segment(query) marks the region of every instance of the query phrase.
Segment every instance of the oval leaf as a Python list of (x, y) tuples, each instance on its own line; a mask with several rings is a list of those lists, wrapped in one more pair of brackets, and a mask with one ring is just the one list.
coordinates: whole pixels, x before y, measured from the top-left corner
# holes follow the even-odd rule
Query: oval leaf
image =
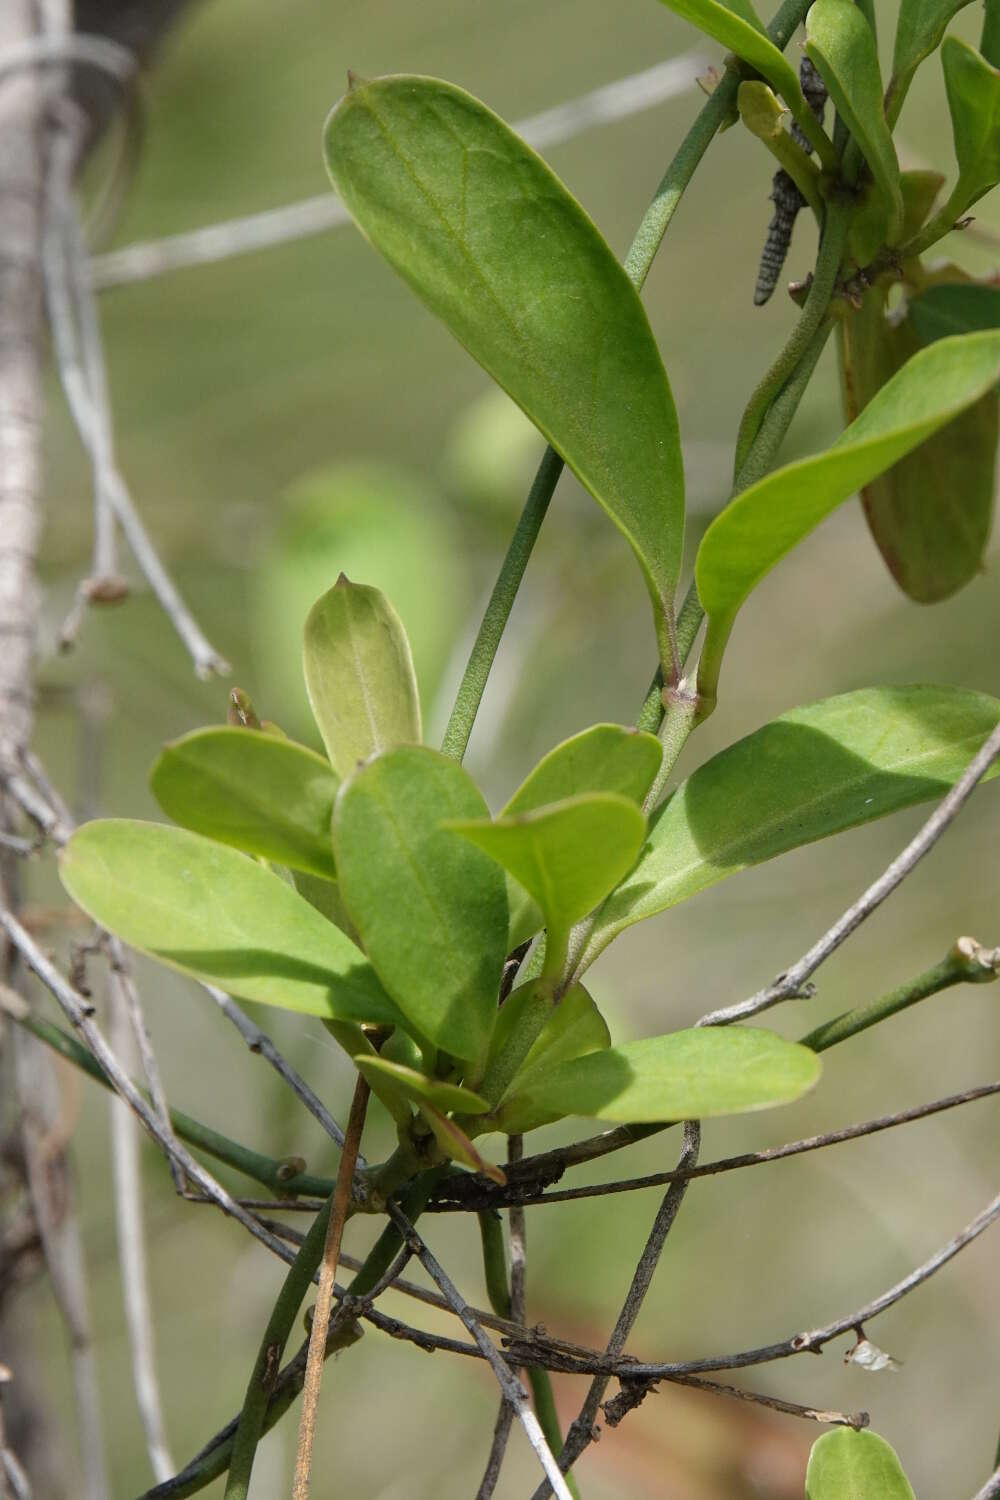
[(862, 11), (850, 0), (815, 0), (806, 17), (806, 53), (817, 68), (838, 111), (860, 149), (885, 200), (887, 213), (886, 230), (888, 243), (894, 243), (902, 228), (903, 210), (899, 166), (883, 107), (883, 89), (873, 33)]
[(355, 945), (284, 881), (252, 859), (186, 830), (128, 820), (105, 820), (84, 825), (74, 833), (60, 856), (60, 876), (69, 895), (90, 917), (132, 946), (176, 969), (215, 984), (236, 996), (326, 1018), (404, 1024), (401, 1014), (383, 990), (374, 971)]
[(687, 779), (651, 818), (647, 845), (632, 875), (607, 901), (581, 967), (585, 967), (623, 928), (677, 904), (734, 873), (808, 843), (945, 794), (1000, 720), (1000, 701), (965, 689), (921, 687), (868, 688), (793, 710), (715, 755)]
[(419, 700), (409, 644), (399, 617), (379, 589), (351, 583), (342, 573), (337, 583), (310, 610), (304, 630), (304, 673), (311, 707), (332, 765), (341, 778), (348, 776), (359, 762), (378, 752), (402, 743), (419, 743), (421, 735)]
[(527, 413), (623, 532), (640, 562), (654, 604), (661, 655), (667, 650), (683, 535), (683, 476), (676, 414), (665, 372), (639, 296), (590, 219), (542, 160), (494, 114), (465, 91), (433, 79), (402, 76), (355, 84), (326, 123), (326, 161), (335, 186), (366, 236), (467, 349)]
[(517, 1118), (517, 1112), (541, 1111), (549, 1116), (580, 1115), (609, 1121), (647, 1123), (730, 1114), (766, 1108), (793, 1101), (813, 1087), (820, 1074), (820, 1058), (806, 1048), (762, 1030), (736, 1027), (689, 1029), (618, 1046), (536, 1072), (523, 1089), (513, 1088), (504, 1109), (508, 1119)]
[(334, 845), (343, 899), (382, 982), (418, 1031), (445, 1051), (465, 1059), (476, 1059), (486, 1042), (494, 1019), (506, 945), (508, 917), (504, 875), (491, 859), (441, 826), (445, 820), (478, 818), (487, 811), (481, 794), (459, 764), (428, 748), (406, 747), (382, 753), (357, 771), (341, 788), (334, 811)]
[(890, 126), (897, 119), (914, 73), (919, 65), (939, 47), (949, 22), (971, 0), (901, 0), (897, 23), (891, 78), (886, 101), (886, 112)]
[(884, 1439), (872, 1432), (841, 1427), (822, 1436), (813, 1444), (806, 1474), (806, 1500), (915, 1500), (914, 1493), (893, 1449)]
[(336, 879), (330, 823), (338, 782), (327, 761), (307, 748), (263, 732), (239, 728), (220, 727), (197, 730), (166, 746), (153, 767), (149, 784), (166, 815), (184, 827), (263, 858), (330, 880)]
[(956, 218), (1000, 181), (1000, 69), (991, 65), (973, 47), (950, 35), (941, 46), (941, 58), (952, 122), (954, 146), (959, 169), (959, 180), (948, 202)]
[(485, 1113), (489, 1108), (487, 1101), (473, 1091), (456, 1084), (429, 1078), (421, 1072), (378, 1056), (363, 1054), (353, 1057), (356, 1067), (371, 1085), (387, 1083), (406, 1097), (418, 1103), (430, 1102), (439, 1110), (475, 1114)]
[(958, 338), (945, 339), (917, 353), (881, 388), (867, 406), (826, 452), (782, 467), (741, 493), (708, 528), (697, 553), (696, 572), (698, 591), (710, 622), (699, 671), (699, 689), (713, 699), (722, 651), (740, 605), (771, 568), (838, 505), (991, 390), (1000, 376), (1000, 333), (986, 332)]
[(571, 927), (596, 907), (633, 866), (645, 837), (646, 821), (638, 806), (628, 798), (608, 793), (588, 793), (525, 813), (490, 821), (451, 821), (448, 826), (487, 853), (514, 876), (541, 908), (547, 930), (546, 967), (560, 964)]

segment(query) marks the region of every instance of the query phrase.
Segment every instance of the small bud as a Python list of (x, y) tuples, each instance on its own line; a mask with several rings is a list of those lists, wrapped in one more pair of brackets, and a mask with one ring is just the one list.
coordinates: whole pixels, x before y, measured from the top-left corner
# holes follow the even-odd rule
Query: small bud
[(280, 1182), (286, 1182), (302, 1174), (306, 1169), (306, 1160), (300, 1156), (290, 1156), (283, 1159), (278, 1166), (276, 1174)]

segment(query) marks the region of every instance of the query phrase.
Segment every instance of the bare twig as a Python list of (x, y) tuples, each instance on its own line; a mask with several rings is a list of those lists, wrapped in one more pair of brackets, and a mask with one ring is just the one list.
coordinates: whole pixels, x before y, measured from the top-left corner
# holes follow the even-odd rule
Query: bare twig
[[(148, 280), (180, 269), (227, 260), (235, 256), (291, 242), (350, 223), (350, 216), (338, 199), (332, 193), (151, 242), (133, 244), (94, 258), (89, 269), (93, 286), (99, 289)], [(562, 143), (590, 129), (628, 117), (689, 91), (706, 62), (702, 54), (690, 52), (619, 80), (524, 120), (512, 127), (539, 151)]]
[(709, 1013), (697, 1022), (698, 1026), (722, 1025), (746, 1019), (787, 999), (812, 994), (811, 989), (804, 989), (811, 975), (892, 893), (931, 849), (956, 817), (982, 778), (1000, 755), (1000, 728), (999, 724), (987, 739), (957, 782), (941, 801), (916, 835), (886, 869), (815, 944), (798, 961), (766, 987), (744, 1001)]
[[(138, 1130), (134, 1116), (124, 1101), (112, 1094), (110, 1101), (112, 1160), (117, 1238), (135, 1393), (152, 1473), (157, 1482), (165, 1480), (174, 1472), (175, 1466), (169, 1451), (155, 1364), (153, 1326), (149, 1295), (143, 1219)], [(131, 1033), (129, 1006), (122, 975), (112, 971), (109, 977), (109, 1033), (111, 1046), (127, 1059)]]
[(1000, 1495), (1000, 1467), (998, 1467), (982, 1488), (977, 1493), (972, 1500), (996, 1500)]
[[(660, 1206), (634, 1274), (623, 1306), (606, 1347), (605, 1359), (616, 1359), (621, 1353), (637, 1318), (687, 1189), (686, 1181), (672, 1183)], [(592, 1381), (582, 1408), (569, 1429), (558, 1466), (564, 1472), (570, 1468), (593, 1440), (595, 1420), (608, 1382), (607, 1376), (597, 1373)], [(684, 1140), (678, 1164), (680, 1169), (695, 1165), (700, 1145), (700, 1125), (696, 1122), (685, 1122)], [(535, 1492), (532, 1500), (542, 1500), (550, 1492), (544, 1482)]]
[[(663, 1186), (673, 1182), (709, 1176), (784, 1159), (864, 1137), (922, 1119), (1000, 1093), (1000, 1082), (995, 1082), (867, 1121), (769, 1148), (717, 1160), (693, 1167), (575, 1188), (531, 1194), (530, 1190), (518, 1194), (516, 1201), (526, 1206), (570, 1201)], [(484, 1178), (479, 1192), (464, 1193), (460, 1201), (443, 1200), (429, 1203), (428, 1211), (466, 1210), (504, 1207), (512, 1200), (509, 1188), (501, 1188)], [(449, 1181), (445, 1178), (440, 1191), (445, 1192)]]
[[(228, 995), (214, 986), (206, 984), (202, 985), (225, 1016), (238, 1030), (252, 1053), (262, 1056), (288, 1085), (331, 1138), (342, 1148), (344, 1143), (344, 1133), (316, 1094), (282, 1055), (270, 1037), (254, 1023)], [(366, 1165), (365, 1158), (359, 1154), (357, 1163), (362, 1168)]]
[(342, 1235), (349, 1208), (352, 1184), (370, 1091), (366, 1080), (359, 1075), (356, 1084), (328, 1224), (310, 1338), (292, 1496), (294, 1500), (308, 1500), (316, 1419), (324, 1358), (334, 1296), (335, 1279)]
[(487, 1336), (471, 1309), (413, 1226), (396, 1204), (390, 1200), (386, 1211), (472, 1336), (480, 1352), (491, 1366), (505, 1398), (514, 1410), (558, 1500), (572, 1500), (570, 1492), (542, 1433), (526, 1392), (502, 1356)]
[[(673, 1376), (670, 1382), (713, 1394), (725, 1396), (766, 1407), (784, 1414), (829, 1425), (847, 1426), (859, 1430), (869, 1426), (869, 1414), (864, 1411), (849, 1413), (812, 1407), (763, 1393), (700, 1378), (696, 1376)], [(631, 1382), (622, 1377), (622, 1388), (618, 1396), (603, 1404), (603, 1410), (609, 1426), (614, 1427), (648, 1395), (653, 1386), (643, 1381)]]
[(0, 1491), (6, 1500), (31, 1500), (31, 1488), (26, 1474), (14, 1451), (7, 1445), (3, 1405), (4, 1386), (12, 1379), (12, 1373), (6, 1365), (0, 1364)]
[[(522, 1209), (516, 1207), (511, 1209), (509, 1218), (510, 1272), (510, 1313), (512, 1322), (523, 1324), (525, 1317), (526, 1261), (526, 1243), (524, 1213)], [(496, 1488), (508, 1444), (514, 1416), (513, 1408), (502, 1395), (500, 1402), (486, 1467), (475, 1500), (491, 1500)], [(513, 1135), (508, 1138), (507, 1158), (509, 1167), (521, 1160), (523, 1149), (523, 1136)], [(520, 1372), (516, 1365), (511, 1365), (511, 1374), (517, 1378)]]
[[(120, 940), (108, 933), (107, 944), (111, 962), (111, 980), (112, 992), (117, 985), (139, 1054), (142, 1069), (149, 1091), (151, 1102), (165, 1134), (174, 1139), (175, 1134), (171, 1120), (169, 1106), (138, 992)], [(176, 1190), (182, 1195), (187, 1191), (187, 1186), (183, 1171), (175, 1157), (170, 1156), (168, 1162)]]

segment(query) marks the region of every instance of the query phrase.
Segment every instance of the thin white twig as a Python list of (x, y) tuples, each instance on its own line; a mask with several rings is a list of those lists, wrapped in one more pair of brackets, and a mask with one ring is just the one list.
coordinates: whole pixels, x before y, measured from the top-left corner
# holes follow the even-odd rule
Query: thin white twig
[[(165, 1135), (177, 1142), (170, 1116), (169, 1106), (138, 992), (121, 941), (112, 934), (107, 934), (107, 943), (113, 979), (117, 979), (139, 1055), (142, 1069), (149, 1091), (151, 1101)], [(182, 1168), (174, 1157), (169, 1157), (168, 1162), (175, 1188), (179, 1194), (184, 1194), (188, 1188)]]
[[(134, 1116), (123, 1100), (113, 1094), (110, 1099), (112, 1163), (117, 1238), (135, 1393), (152, 1473), (158, 1483), (171, 1477), (175, 1467), (168, 1446), (155, 1364), (153, 1325), (149, 1295), (144, 1231), (138, 1130)], [(127, 1062), (131, 1038), (130, 1009), (123, 976), (113, 970), (109, 975), (109, 1044)]]
[(564, 1478), (539, 1426), (526, 1391), (487, 1335), (456, 1287), (403, 1212), (390, 1200), (387, 1211), (411, 1248), (474, 1339), (483, 1356), (491, 1366), (506, 1400), (514, 1410), (558, 1500), (573, 1500)]
[(1000, 724), (990, 735), (960, 778), (938, 805), (916, 835), (886, 869), (815, 944), (795, 964), (766, 987), (742, 1002), (710, 1012), (697, 1022), (698, 1026), (726, 1025), (749, 1018), (787, 999), (802, 995), (806, 982), (815, 971), (894, 891), (933, 847), (956, 817), (982, 778), (1000, 755), (1000, 728)]
[[(349, 214), (332, 192), (284, 206), (153, 241), (133, 244), (94, 258), (90, 264), (91, 284), (98, 290), (148, 280), (183, 268), (220, 262), (236, 256), (274, 247), (349, 224)], [(704, 54), (692, 51), (621, 79), (516, 123), (513, 129), (538, 150), (562, 144), (591, 129), (640, 113), (690, 90), (707, 63)]]

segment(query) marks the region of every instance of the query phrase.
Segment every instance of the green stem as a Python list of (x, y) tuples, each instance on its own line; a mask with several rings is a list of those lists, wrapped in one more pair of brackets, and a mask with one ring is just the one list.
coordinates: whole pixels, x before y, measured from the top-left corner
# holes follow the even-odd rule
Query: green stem
[[(288, 1175), (286, 1163), (259, 1153), (230, 1139), (177, 1109), (171, 1108), (169, 1114), (171, 1124), (178, 1138), (258, 1182), (279, 1196), (312, 1195), (326, 1198), (333, 1190), (333, 1179), (302, 1173)], [(92, 1054), (62, 1029), (34, 1015), (18, 1018), (18, 1023), (68, 1061), (110, 1090), (112, 1086)]]
[(656, 806), (696, 721), (698, 708), (698, 696), (689, 688), (682, 684), (681, 688), (670, 690), (666, 696), (665, 711), (657, 734), (663, 746), (663, 756), (657, 773), (643, 804), (643, 810), (648, 813)]
[(742, 418), (737, 439), (734, 473), (740, 475), (770, 406), (802, 358), (826, 316), (834, 290), (844, 250), (852, 207), (850, 202), (834, 196), (829, 202), (813, 278), (801, 315), (786, 344), (753, 393)]
[(286, 1277), (267, 1324), (252, 1372), (233, 1441), (224, 1500), (246, 1500), (256, 1451), (263, 1432), (269, 1403), (274, 1393), (286, 1344), (322, 1256), (333, 1195), (316, 1217)]
[(844, 1041), (906, 1009), (918, 1002), (959, 983), (979, 983), (994, 981), (998, 976), (995, 964), (981, 960), (982, 949), (970, 939), (960, 939), (943, 960), (913, 979), (895, 988), (868, 1006), (855, 1008), (819, 1026), (801, 1039), (801, 1044), (816, 1052), (821, 1052)]

